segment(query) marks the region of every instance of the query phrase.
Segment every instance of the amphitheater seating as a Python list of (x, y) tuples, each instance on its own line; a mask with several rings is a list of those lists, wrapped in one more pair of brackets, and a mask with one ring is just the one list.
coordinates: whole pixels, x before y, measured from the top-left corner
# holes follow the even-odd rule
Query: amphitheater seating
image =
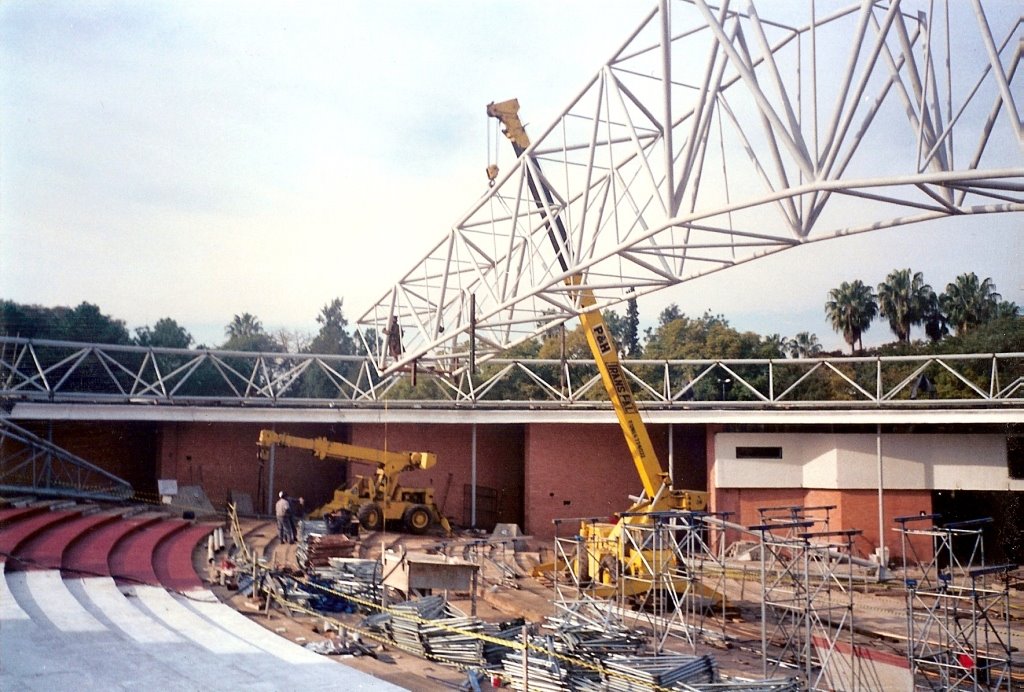
[(0, 507), (0, 682), (0, 689), (109, 689), (121, 687), (175, 689), (292, 689), (331, 687), (339, 689), (394, 690), (401, 689), (319, 655), (278, 636), (218, 600), (195, 572), (193, 557), (215, 525), (186, 521), (157, 512), (101, 511), (94, 507), (39, 502), (19, 507)]

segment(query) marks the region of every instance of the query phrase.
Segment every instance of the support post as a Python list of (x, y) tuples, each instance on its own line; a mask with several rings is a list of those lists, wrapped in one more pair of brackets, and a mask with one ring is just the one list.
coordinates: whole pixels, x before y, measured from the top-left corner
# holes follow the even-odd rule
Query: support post
[(879, 422), (876, 426), (876, 444), (878, 487), (878, 528), (879, 532), (878, 547), (878, 559), (879, 563), (878, 574), (878, 581), (886, 581), (887, 577), (887, 567), (885, 558), (884, 493), (884, 478), (882, 444), (882, 427)]
[(477, 524), (477, 424), (474, 422), (471, 427), (471, 510), (470, 523), (471, 527), (476, 528)]
[(268, 479), (267, 486), (268, 490), (267, 499), (267, 511), (269, 515), (274, 515), (274, 503), (275, 491), (274, 487), (275, 465), (275, 459), (276, 445), (270, 445), (268, 460)]
[(674, 458), (674, 424), (670, 422), (668, 426), (668, 477), (670, 486), (675, 487)]

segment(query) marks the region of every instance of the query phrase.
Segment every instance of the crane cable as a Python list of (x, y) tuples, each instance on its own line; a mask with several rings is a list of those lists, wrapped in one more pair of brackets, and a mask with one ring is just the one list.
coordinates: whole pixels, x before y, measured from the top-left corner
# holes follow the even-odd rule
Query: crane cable
[[(489, 187), (494, 187), (499, 171), (499, 167), (497, 164), (498, 153), (499, 149), (498, 145), (500, 138), (497, 134), (499, 125), (492, 123), (493, 118), (488, 118), (486, 140), (486, 158), (487, 162), (486, 171)], [(493, 140), (493, 155), (491, 150), (492, 144)]]

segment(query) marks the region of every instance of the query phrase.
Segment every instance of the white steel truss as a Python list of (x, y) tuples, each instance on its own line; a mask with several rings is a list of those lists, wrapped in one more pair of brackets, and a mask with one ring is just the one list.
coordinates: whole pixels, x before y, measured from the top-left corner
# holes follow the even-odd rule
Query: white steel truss
[[(451, 374), (545, 332), (580, 313), (579, 296), (592, 290), (599, 309), (806, 243), (955, 216), (1024, 211), (1024, 129), (1018, 104), (1024, 23), (1011, 4), (951, 1), (869, 1), (842, 7), (821, 3), (737, 3), (709, 4), (704, 0), (661, 0), (548, 127), (530, 131), (531, 145), (430, 251), (358, 320), (359, 331), (379, 370), (391, 373), (414, 363)], [(551, 197), (539, 201), (531, 192), (541, 178)], [(567, 231), (560, 239), (546, 230), (557, 226)], [(577, 276), (584, 290), (565, 281)]]
[[(450, 407), (456, 404), (496, 408), (547, 407), (608, 408), (593, 359), (494, 358), (475, 373), (453, 377), (421, 372), (422, 389), (403, 390), (404, 372), (379, 377), (369, 356), (178, 349), (39, 340), (0, 336), (0, 412), (17, 402), (110, 403), (149, 405), (200, 405), (334, 407), (386, 403), (390, 406)], [(1024, 351), (1020, 353), (778, 359), (623, 360), (623, 370), (636, 390), (636, 401), (642, 409), (759, 408), (923, 409), (948, 407), (1018, 409), (1024, 406)], [(720, 386), (728, 378), (730, 389)]]
[(135, 492), (129, 482), (9, 421), (0, 416), (0, 492), (16, 493), (28, 492), (34, 495), (67, 497), (111, 501), (129, 500)]

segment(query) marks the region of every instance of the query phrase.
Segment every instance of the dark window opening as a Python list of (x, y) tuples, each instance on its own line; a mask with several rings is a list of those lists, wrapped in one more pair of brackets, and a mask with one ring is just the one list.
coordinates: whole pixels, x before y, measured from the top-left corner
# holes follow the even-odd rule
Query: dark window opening
[(1011, 479), (1024, 479), (1024, 436), (1018, 435), (1010, 435), (1007, 439), (1007, 458), (1008, 474)]
[(783, 459), (782, 447), (752, 446), (738, 446), (736, 449), (736, 459)]

